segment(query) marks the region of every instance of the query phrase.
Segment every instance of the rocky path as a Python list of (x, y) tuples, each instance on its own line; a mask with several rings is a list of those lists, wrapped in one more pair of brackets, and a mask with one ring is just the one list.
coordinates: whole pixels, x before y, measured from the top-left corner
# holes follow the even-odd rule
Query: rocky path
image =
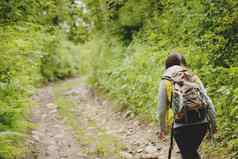
[(57, 105), (53, 103), (52, 88), (50, 87), (46, 87), (39, 91), (38, 95), (35, 96), (34, 99), (40, 105), (33, 109), (33, 115), (32, 113), (33, 121), (38, 127), (32, 131), (32, 141), (31, 145), (33, 148), (30, 157), (26, 158), (37, 159), (81, 159), (81, 155), (79, 151), (81, 147), (77, 143), (72, 132), (72, 130), (65, 126), (64, 121), (60, 119), (57, 113), (58, 111)]
[[(38, 126), (32, 131), (33, 145), (31, 158), (38, 159), (167, 159), (168, 143), (160, 142), (156, 134), (158, 128), (152, 125), (148, 125), (141, 123), (134, 118), (130, 112), (118, 112), (114, 110), (115, 107), (108, 101), (96, 95), (94, 91), (87, 86), (81, 79), (77, 78), (56, 84), (56, 85), (44, 88), (33, 98), (39, 103), (39, 107), (35, 107), (32, 114), (33, 120)], [(179, 159), (178, 155), (174, 149), (173, 159)]]

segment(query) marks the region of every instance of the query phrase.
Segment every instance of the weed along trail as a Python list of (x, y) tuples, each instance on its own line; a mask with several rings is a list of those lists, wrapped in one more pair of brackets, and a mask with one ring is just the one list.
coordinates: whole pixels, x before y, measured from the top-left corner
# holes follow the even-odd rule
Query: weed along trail
[[(167, 157), (169, 144), (160, 142), (156, 133), (159, 129), (154, 126), (141, 123), (132, 117), (129, 112), (119, 112), (114, 109), (115, 107), (107, 101), (102, 98), (97, 96), (94, 90), (90, 88), (80, 78), (76, 78), (61, 82), (42, 89), (34, 98), (39, 103), (39, 107), (35, 107), (33, 111), (33, 121), (38, 125), (32, 132), (33, 143), (32, 158), (39, 159), (166, 159)], [(178, 154), (176, 154), (176, 150), (174, 150), (173, 159), (179, 159)]]

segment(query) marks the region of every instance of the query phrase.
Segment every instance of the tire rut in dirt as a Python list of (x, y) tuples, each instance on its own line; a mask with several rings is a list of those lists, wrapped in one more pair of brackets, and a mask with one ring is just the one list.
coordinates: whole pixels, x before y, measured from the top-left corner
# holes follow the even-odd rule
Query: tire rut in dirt
[(73, 133), (71, 129), (65, 126), (64, 122), (58, 115), (58, 106), (53, 103), (52, 90), (51, 86), (40, 90), (37, 95), (35, 95), (33, 99), (40, 105), (33, 109), (32, 114), (33, 123), (35, 123), (37, 127), (32, 131), (32, 140), (30, 146), (32, 147), (31, 154), (27, 159), (85, 159), (80, 152), (80, 146), (76, 142)]

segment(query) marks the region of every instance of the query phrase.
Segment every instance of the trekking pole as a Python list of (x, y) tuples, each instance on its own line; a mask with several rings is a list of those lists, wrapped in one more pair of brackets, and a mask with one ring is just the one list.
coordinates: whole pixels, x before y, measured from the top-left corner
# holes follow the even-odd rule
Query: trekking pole
[(173, 128), (174, 122), (173, 122), (171, 130), (170, 143), (169, 151), (168, 158), (168, 159), (172, 159), (171, 158), (173, 147), (173, 141), (174, 129)]

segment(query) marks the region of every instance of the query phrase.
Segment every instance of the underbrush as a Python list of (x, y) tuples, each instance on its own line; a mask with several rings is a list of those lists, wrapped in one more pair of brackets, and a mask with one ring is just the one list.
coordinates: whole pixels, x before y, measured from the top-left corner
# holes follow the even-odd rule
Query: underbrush
[(216, 136), (217, 145), (209, 148), (207, 153), (211, 155), (221, 155), (233, 158), (238, 155), (237, 152), (237, 136), (238, 132), (237, 121), (237, 98), (238, 94), (237, 89), (237, 68), (235, 67), (230, 68), (216, 67), (209, 65), (209, 57), (202, 50), (194, 46), (193, 48), (184, 46), (173, 48), (168, 47), (159, 49), (160, 43), (156, 46), (152, 45), (148, 45), (135, 40), (128, 46), (123, 45), (120, 41), (115, 39), (109, 40), (110, 38), (106, 36), (100, 36), (100, 38), (96, 36), (94, 39), (81, 47), (81, 52), (80, 57), (82, 61), (88, 61), (80, 63), (81, 74), (88, 75), (89, 83), (101, 90), (108, 95), (120, 105), (127, 109), (131, 110), (134, 114), (147, 121), (157, 121), (156, 111), (158, 102), (158, 90), (159, 84), (164, 68), (164, 62), (167, 56), (171, 51), (175, 50), (183, 53), (193, 71), (197, 73), (204, 83), (208, 91), (208, 93), (212, 98), (217, 110), (218, 133)]
[(41, 26), (30, 24), (15, 24), (0, 27), (0, 36), (2, 37), (0, 41), (0, 98), (1, 108), (0, 115), (0, 158), (13, 159), (22, 156), (26, 153), (24, 142), (27, 137), (27, 131), (31, 126), (29, 117), (31, 102), (30, 97), (33, 93), (36, 86), (40, 86), (42, 82), (65, 78), (73, 75), (78, 71), (77, 62), (78, 64), (76, 47), (65, 39), (62, 33), (56, 29), (51, 33), (46, 32)]

